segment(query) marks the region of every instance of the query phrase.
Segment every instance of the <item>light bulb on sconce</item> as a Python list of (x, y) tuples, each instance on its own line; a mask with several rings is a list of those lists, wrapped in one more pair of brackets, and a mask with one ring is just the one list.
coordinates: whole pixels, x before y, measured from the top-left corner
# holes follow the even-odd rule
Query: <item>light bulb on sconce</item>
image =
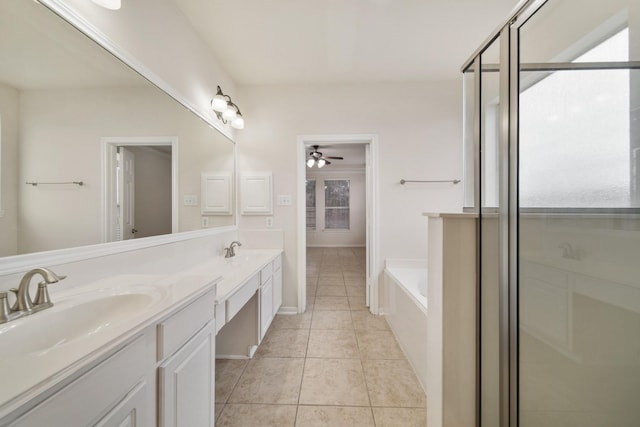
[(224, 94), (218, 85), (216, 94), (211, 101), (211, 107), (219, 120), (226, 124), (229, 122), (234, 129), (243, 129), (245, 125), (244, 119), (238, 106), (232, 101), (230, 96)]
[(227, 109), (228, 105), (226, 98), (222, 95), (216, 95), (212, 100), (211, 102), (211, 106), (214, 111), (222, 113), (223, 112)]
[(236, 129), (240, 129), (239, 130), (243, 129), (245, 125), (244, 120), (241, 114), (239, 112), (234, 120), (231, 122), (231, 126)]
[(225, 120), (230, 121), (234, 120), (236, 118), (237, 114), (235, 108), (231, 107), (229, 108), (227, 108), (223, 113), (222, 111), (222, 116)]

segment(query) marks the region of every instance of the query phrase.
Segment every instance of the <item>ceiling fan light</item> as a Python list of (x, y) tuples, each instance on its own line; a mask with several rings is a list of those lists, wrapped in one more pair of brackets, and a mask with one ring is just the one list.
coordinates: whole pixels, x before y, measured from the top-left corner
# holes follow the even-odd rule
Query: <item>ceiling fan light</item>
[(318, 168), (321, 168), (325, 166), (326, 162), (326, 160), (322, 158), (318, 160), (317, 163)]
[(245, 125), (244, 119), (243, 118), (241, 114), (237, 114), (236, 118), (232, 120), (231, 125), (233, 128), (238, 129), (243, 129)]
[(112, 10), (119, 10), (121, 7), (121, 0), (92, 0), (94, 3), (105, 8)]
[(226, 99), (223, 95), (217, 94), (219, 95), (215, 95), (211, 102), (211, 106), (214, 111), (219, 112), (223, 112), (228, 109), (228, 104)]
[(222, 112), (222, 116), (225, 120), (229, 121), (233, 121), (237, 116), (237, 112), (236, 109), (231, 106), (228, 107), (230, 108), (228, 108)]
[(315, 163), (315, 159), (311, 158), (309, 158), (306, 163), (306, 165), (310, 168), (312, 168)]

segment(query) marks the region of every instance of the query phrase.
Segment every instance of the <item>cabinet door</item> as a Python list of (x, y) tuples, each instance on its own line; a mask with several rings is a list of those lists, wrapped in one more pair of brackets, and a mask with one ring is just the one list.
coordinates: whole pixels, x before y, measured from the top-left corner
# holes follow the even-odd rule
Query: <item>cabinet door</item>
[(262, 339), (266, 333), (267, 329), (268, 329), (273, 318), (273, 283), (272, 278), (269, 278), (266, 283), (262, 287), (260, 293), (260, 339)]
[(273, 213), (272, 188), (272, 173), (244, 173), (241, 177), (241, 215), (269, 215)]
[(281, 259), (279, 256), (273, 263), (273, 315), (275, 316), (278, 312), (282, 303), (282, 268), (280, 267)]
[(146, 393), (148, 389), (146, 382), (143, 381), (136, 386), (120, 403), (96, 424), (96, 427), (132, 427), (149, 425), (151, 422), (148, 416), (149, 411), (146, 410)]
[(214, 423), (215, 339), (215, 322), (210, 322), (192, 339), (160, 366), (158, 378), (159, 382), (159, 427), (194, 426), (209, 426), (213, 427)]
[(275, 316), (282, 304), (282, 269), (275, 270), (274, 267), (273, 280), (273, 316)]

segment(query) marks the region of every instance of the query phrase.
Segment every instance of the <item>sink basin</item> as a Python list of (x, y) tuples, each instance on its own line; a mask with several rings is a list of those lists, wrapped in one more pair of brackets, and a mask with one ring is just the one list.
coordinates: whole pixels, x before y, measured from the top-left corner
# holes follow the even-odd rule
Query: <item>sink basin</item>
[(237, 266), (243, 265), (248, 262), (248, 260), (251, 258), (247, 255), (237, 255), (235, 256), (230, 258), (226, 258), (225, 260), (226, 264), (234, 267)]
[(126, 324), (132, 319), (142, 313), (160, 299), (158, 295), (150, 292), (124, 293), (94, 296), (93, 299), (80, 298), (76, 300), (70, 299), (53, 307), (13, 321), (0, 326), (0, 345), (3, 349), (0, 357), (14, 355), (23, 355), (35, 353), (44, 354), (78, 340), (107, 332), (119, 325)]

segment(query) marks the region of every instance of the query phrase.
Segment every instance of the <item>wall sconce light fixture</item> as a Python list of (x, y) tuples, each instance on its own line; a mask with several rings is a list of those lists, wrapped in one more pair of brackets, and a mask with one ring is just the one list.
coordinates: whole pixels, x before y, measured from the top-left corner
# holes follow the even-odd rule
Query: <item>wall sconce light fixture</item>
[(231, 101), (230, 96), (224, 94), (219, 86), (217, 86), (217, 93), (211, 101), (211, 106), (218, 118), (224, 123), (230, 122), (232, 127), (236, 129), (243, 129), (245, 123), (242, 115), (237, 105)]
[(91, 0), (95, 3), (105, 8), (112, 10), (119, 10), (121, 7), (121, 0)]

